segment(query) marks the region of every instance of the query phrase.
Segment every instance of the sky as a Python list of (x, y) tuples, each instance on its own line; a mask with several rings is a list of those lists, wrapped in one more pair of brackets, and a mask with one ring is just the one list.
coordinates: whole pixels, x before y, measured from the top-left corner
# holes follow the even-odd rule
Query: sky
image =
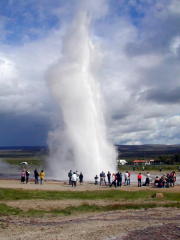
[(68, 26), (72, 24), (73, 17), (80, 7), (89, 11), (92, 19), (89, 31), (93, 44), (98, 47), (101, 60), (101, 67), (98, 73), (98, 78), (106, 109), (106, 120), (108, 137), (115, 144), (179, 144), (180, 136), (180, 44), (180, 0), (94, 0), (88, 1), (82, 0), (0, 0), (0, 146), (32, 146), (46, 145), (49, 132), (62, 122), (57, 122), (58, 105), (52, 95), (47, 76), (48, 69), (62, 57), (62, 45)]

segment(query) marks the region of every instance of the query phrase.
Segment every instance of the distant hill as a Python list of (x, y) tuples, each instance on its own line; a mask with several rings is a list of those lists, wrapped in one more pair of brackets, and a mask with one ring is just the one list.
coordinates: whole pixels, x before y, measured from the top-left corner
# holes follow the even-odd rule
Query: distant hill
[(13, 150), (11, 151), (16, 150), (30, 150), (35, 151), (44, 149), (48, 149), (48, 147), (46, 146), (0, 146), (0, 151), (3, 150), (1, 151), (8, 150)]
[(48, 153), (48, 147), (46, 146), (6, 146), (4, 147), (0, 146), (0, 157), (28, 157), (40, 155), (44, 155)]
[[(180, 145), (115, 145), (116, 148), (118, 152), (119, 158), (124, 159), (141, 159), (145, 158), (148, 159), (153, 158), (157, 158), (160, 156), (167, 155), (171, 156), (176, 154), (180, 154)], [(47, 146), (10, 146), (4, 147), (0, 146), (0, 157), (28, 157), (40, 155), (44, 155), (48, 154), (49, 150)]]
[(119, 155), (119, 158), (154, 158), (158, 157), (162, 155), (169, 155), (180, 154), (180, 145), (159, 145), (153, 144), (151, 145), (115, 145)]

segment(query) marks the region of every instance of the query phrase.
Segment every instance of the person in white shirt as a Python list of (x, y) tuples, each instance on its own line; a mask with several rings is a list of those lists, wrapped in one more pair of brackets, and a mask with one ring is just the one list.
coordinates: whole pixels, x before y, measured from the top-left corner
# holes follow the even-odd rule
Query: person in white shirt
[(71, 179), (72, 185), (72, 187), (76, 187), (76, 183), (78, 178), (76, 172), (73, 172)]
[(146, 177), (145, 184), (143, 185), (148, 186), (149, 186), (150, 182), (150, 173), (148, 172), (146, 173)]
[(129, 174), (128, 176), (128, 172), (127, 170), (124, 174), (124, 185), (128, 185), (128, 180)]

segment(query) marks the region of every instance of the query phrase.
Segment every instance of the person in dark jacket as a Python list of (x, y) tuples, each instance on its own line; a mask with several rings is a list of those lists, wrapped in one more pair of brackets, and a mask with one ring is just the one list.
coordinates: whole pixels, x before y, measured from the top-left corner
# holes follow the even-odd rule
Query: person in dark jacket
[(39, 182), (39, 174), (36, 168), (34, 171), (35, 184), (38, 184)]
[(122, 183), (122, 173), (118, 172), (116, 173), (117, 185), (117, 186), (121, 187)]
[(29, 181), (29, 177), (30, 173), (27, 169), (26, 171), (26, 185)]
[(69, 185), (73, 184), (72, 183), (71, 178), (72, 180), (72, 176), (73, 174), (71, 169), (68, 174), (69, 181)]
[(111, 182), (111, 174), (108, 170), (107, 176), (108, 180), (108, 183), (110, 186)]
[(80, 172), (79, 179), (80, 184), (84, 183), (83, 182), (83, 176), (82, 172)]
[(99, 177), (97, 175), (94, 177), (95, 181), (95, 185), (99, 184), (98, 183), (98, 179)]

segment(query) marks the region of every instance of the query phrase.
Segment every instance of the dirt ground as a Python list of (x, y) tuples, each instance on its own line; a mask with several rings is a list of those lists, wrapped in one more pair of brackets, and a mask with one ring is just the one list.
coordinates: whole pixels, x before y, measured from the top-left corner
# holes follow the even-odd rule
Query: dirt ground
[(5, 240), (22, 240), (26, 239), (31, 240), (37, 239), (42, 240), (80, 240), (78, 239), (87, 240), (140, 240), (138, 239), (147, 240), (168, 240), (176, 240), (180, 239), (180, 213), (178, 209), (165, 208), (155, 208), (157, 209), (139, 210), (133, 210), (115, 211), (103, 213), (85, 214), (79, 216), (63, 217), (28, 218), (10, 217), (1, 217), (0, 222), (0, 239)]
[[(32, 217), (28, 217), (6, 216), (0, 217), (0, 240), (23, 240), (25, 239), (32, 240), (36, 239), (41, 240), (91, 240), (143, 240), (176, 240), (180, 239), (180, 210), (175, 208), (157, 208), (153, 209), (129, 210), (124, 210), (99, 213), (78, 214), (70, 216), (46, 216), (42, 218)], [(101, 186), (95, 186), (94, 184), (86, 183), (81, 186), (78, 185), (75, 189), (63, 182), (46, 181), (44, 185), (35, 185), (34, 183), (22, 184), (14, 180), (0, 180), (0, 188), (10, 188), (29, 189), (66, 191), (103, 190), (109, 190), (109, 187)], [(19, 207), (24, 210), (33, 209), (44, 209), (63, 208), (69, 206), (77, 206), (83, 203), (105, 205), (111, 203), (107, 200), (51, 200), (47, 201), (43, 200), (19, 200), (17, 201), (5, 201), (10, 206)], [(148, 188), (143, 187), (141, 188), (134, 186), (128, 187), (124, 186), (120, 189), (123, 191), (133, 191), (138, 189), (140, 191)], [(178, 185), (173, 188), (163, 189), (161, 191), (167, 191), (180, 192), (180, 186)], [(160, 190), (157, 189), (158, 193)]]
[[(110, 186), (101, 185), (103, 186), (98, 185), (94, 185), (94, 184), (90, 182), (86, 182), (81, 185), (77, 183), (77, 187), (73, 187), (66, 182), (58, 181), (50, 181), (46, 180), (44, 184), (40, 185), (41, 184), (36, 184), (32, 181), (27, 184), (23, 184), (19, 182), (21, 181), (15, 180), (0, 180), (0, 188), (7, 188), (24, 189), (35, 190), (64, 191), (82, 191), (105, 190), (115, 189), (114, 187), (110, 188), (108, 187)], [(144, 186), (140, 188), (135, 184), (133, 184), (129, 186), (124, 186), (124, 185), (120, 188), (116, 188), (117, 192), (118, 190), (131, 191), (139, 191), (151, 189), (159, 191), (159, 189), (157, 188), (153, 188), (152, 186), (146, 187)], [(160, 191), (176, 192), (180, 192), (180, 184), (176, 184), (176, 186), (175, 187), (162, 189)]]

